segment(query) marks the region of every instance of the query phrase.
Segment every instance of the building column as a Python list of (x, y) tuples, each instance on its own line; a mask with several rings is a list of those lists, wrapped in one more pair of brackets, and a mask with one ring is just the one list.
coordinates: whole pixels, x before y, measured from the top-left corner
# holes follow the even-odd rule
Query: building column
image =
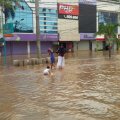
[(92, 42), (93, 41), (89, 40), (89, 50), (92, 51)]
[(27, 41), (27, 53), (29, 59), (30, 57), (30, 41)]
[[(118, 23), (120, 20), (120, 13), (118, 13)], [(120, 34), (120, 26), (118, 26), (118, 34)]]
[(75, 52), (79, 50), (79, 41), (75, 41), (74, 43), (73, 41), (73, 51)]

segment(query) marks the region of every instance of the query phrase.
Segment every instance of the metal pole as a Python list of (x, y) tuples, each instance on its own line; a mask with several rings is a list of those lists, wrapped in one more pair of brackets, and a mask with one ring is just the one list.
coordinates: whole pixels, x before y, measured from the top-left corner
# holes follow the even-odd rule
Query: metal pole
[(36, 37), (37, 51), (37, 58), (40, 59), (41, 57), (41, 52), (40, 39), (40, 31), (39, 18), (39, 0), (35, 0), (35, 6), (36, 20)]
[[(3, 18), (2, 7), (1, 9), (2, 19), (1, 23), (2, 21), (2, 28), (1, 26), (2, 30), (3, 40), (4, 47), (3, 45), (3, 62), (5, 66), (7, 62), (6, 63), (7, 59), (6, 61), (6, 42), (4, 38), (3, 31)], [(4, 4), (3, 5), (4, 7)]]
[(6, 42), (4, 38), (4, 65), (6, 65)]

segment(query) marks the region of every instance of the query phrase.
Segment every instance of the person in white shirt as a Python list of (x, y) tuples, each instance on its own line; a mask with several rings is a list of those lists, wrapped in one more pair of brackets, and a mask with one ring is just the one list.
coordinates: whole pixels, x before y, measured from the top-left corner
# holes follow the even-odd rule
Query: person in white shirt
[(58, 51), (57, 49), (58, 57), (57, 68), (62, 69), (64, 67), (65, 63), (64, 54), (65, 56), (66, 51), (63, 45), (61, 45), (58, 49)]
[(44, 75), (50, 75), (50, 67), (48, 65), (47, 67), (43, 72)]

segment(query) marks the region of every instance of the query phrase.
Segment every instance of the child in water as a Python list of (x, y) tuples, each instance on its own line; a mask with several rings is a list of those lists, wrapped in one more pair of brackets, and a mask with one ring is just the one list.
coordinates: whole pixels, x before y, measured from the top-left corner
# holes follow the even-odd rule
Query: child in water
[(49, 48), (48, 50), (49, 56), (50, 54), (50, 58), (51, 70), (54, 66), (55, 68), (55, 59), (54, 55), (53, 50)]
[(44, 75), (50, 75), (50, 67), (48, 65), (47, 67), (43, 72)]
[(47, 67), (43, 72), (44, 75), (49, 75), (53, 76), (53, 73), (51, 71), (49, 66), (47, 66)]

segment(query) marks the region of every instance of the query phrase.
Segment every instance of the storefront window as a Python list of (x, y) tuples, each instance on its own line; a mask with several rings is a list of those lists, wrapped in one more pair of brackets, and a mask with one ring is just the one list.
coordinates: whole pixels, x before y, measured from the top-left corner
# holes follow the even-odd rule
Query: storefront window
[(15, 18), (14, 19), (10, 18), (7, 19), (6, 23), (13, 23), (14, 27), (14, 32), (21, 33), (32, 33), (33, 31), (33, 13), (31, 9), (25, 1), (21, 2), (19, 4), (15, 5)]
[(105, 12), (99, 12), (98, 15), (98, 20), (99, 24), (103, 24), (112, 23), (117, 23), (117, 13), (113, 13)]
[[(117, 13), (103, 12), (98, 12), (98, 23), (101, 24), (105, 24), (109, 23), (114, 24), (118, 23), (117, 17), (118, 17)], [(114, 31), (117, 32), (117, 29)]]

